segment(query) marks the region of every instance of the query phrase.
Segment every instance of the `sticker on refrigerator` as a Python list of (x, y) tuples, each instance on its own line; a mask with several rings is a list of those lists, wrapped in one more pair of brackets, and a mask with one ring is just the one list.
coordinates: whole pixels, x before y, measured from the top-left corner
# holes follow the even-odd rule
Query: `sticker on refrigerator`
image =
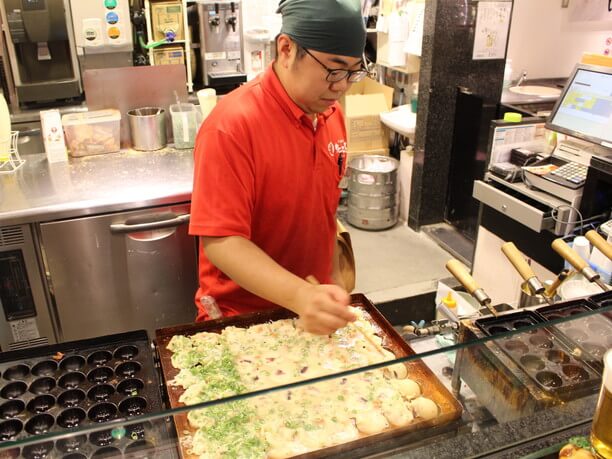
[(210, 53), (205, 53), (205, 59), (208, 60), (219, 60), (226, 59), (226, 52), (208, 52)]
[(25, 341), (35, 339), (41, 337), (36, 323), (36, 319), (32, 318), (27, 319), (22, 319), (9, 322), (11, 329), (12, 334), (14, 342)]

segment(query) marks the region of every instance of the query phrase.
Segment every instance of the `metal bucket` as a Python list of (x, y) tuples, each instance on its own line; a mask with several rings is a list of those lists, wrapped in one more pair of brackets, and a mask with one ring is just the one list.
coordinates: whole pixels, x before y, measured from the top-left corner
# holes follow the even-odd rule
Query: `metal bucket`
[(163, 148), (167, 145), (165, 118), (165, 109), (157, 107), (144, 107), (131, 110), (127, 113), (131, 132), (132, 146), (135, 150), (146, 151), (157, 150)]
[(377, 155), (361, 155), (350, 160), (347, 168), (348, 186), (348, 209), (347, 220), (353, 226), (364, 229), (379, 230), (392, 227), (397, 223), (399, 206), (399, 194), (397, 174), (399, 163), (395, 158)]

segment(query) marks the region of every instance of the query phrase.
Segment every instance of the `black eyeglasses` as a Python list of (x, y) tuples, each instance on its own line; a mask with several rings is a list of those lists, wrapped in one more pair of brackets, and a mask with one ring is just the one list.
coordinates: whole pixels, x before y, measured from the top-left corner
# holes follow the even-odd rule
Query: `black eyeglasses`
[(305, 52), (324, 68), (328, 73), (326, 77), (326, 81), (333, 83), (338, 82), (346, 78), (349, 83), (355, 83), (363, 80), (370, 73), (364, 68), (358, 70), (332, 69), (328, 67), (318, 59), (306, 48), (302, 48)]

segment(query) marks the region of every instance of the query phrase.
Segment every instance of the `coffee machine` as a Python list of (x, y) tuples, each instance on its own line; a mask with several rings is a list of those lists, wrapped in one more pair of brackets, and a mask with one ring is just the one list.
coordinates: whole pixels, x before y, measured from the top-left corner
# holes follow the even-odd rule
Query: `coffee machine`
[(78, 97), (82, 94), (82, 88), (75, 46), (68, 0), (1, 0), (0, 5), (0, 12), (3, 22), (8, 53), (18, 99), (20, 103), (37, 102), (47, 102)]
[(204, 86), (215, 88), (221, 94), (230, 91), (247, 80), (243, 65), (243, 43), (241, 9), (240, 1), (221, 1), (199, 0), (198, 9), (203, 81)]

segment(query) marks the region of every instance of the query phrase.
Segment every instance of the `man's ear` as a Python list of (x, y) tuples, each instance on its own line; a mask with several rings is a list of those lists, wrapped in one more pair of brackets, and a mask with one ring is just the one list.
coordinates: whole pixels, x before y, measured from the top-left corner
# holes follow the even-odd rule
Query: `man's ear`
[(297, 49), (296, 43), (286, 34), (280, 34), (277, 39), (277, 60), (282, 67), (288, 68), (294, 57), (296, 53)]

